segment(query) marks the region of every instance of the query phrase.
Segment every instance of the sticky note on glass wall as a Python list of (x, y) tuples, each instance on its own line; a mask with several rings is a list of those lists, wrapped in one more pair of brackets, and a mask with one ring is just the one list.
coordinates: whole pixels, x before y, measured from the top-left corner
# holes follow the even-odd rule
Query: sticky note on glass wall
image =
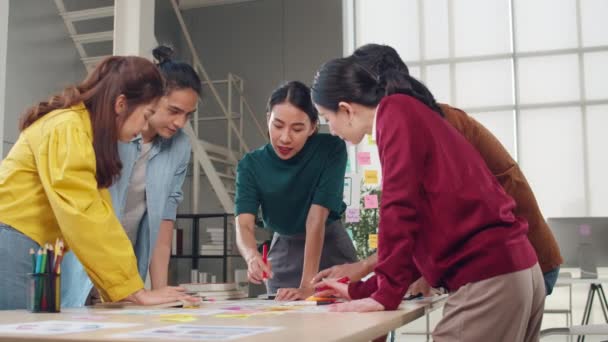
[(345, 214), (345, 219), (346, 223), (356, 223), (360, 221), (360, 212), (358, 208), (347, 208)]
[(378, 243), (378, 238), (377, 234), (369, 234), (368, 237), (368, 244), (369, 248), (372, 248), (377, 249)]
[(373, 185), (378, 184), (378, 171), (376, 170), (365, 170), (364, 175), (364, 183), (368, 185)]
[(372, 135), (367, 135), (367, 139), (368, 145), (376, 145), (376, 141), (374, 140)]
[(351, 169), (350, 162), (350, 158), (347, 158), (345, 173), (347, 174), (352, 172)]
[(358, 152), (357, 155), (358, 164), (361, 166), (371, 165), (371, 159), (370, 152)]
[(579, 229), (579, 235), (582, 236), (590, 236), (592, 232), (591, 230), (591, 226), (587, 224), (582, 224), (578, 227)]
[(365, 209), (374, 209), (378, 208), (378, 196), (376, 195), (366, 195), (364, 198)]

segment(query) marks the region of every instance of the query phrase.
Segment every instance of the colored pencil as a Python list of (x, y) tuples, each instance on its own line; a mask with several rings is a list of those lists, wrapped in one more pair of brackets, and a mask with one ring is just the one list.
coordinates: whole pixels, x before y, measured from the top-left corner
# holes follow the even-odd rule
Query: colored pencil
[(47, 253), (46, 247), (42, 249), (42, 258), (41, 265), (39, 271), (39, 273), (43, 273), (46, 271)]
[(36, 254), (36, 262), (35, 271), (33, 276), (34, 280), (34, 287), (33, 310), (36, 312), (40, 310), (40, 290), (41, 285), (40, 280), (40, 276), (39, 276), (42, 264), (42, 249), (39, 249)]
[(48, 290), (47, 287), (49, 274), (46, 271), (48, 266), (47, 263), (48, 254), (47, 249), (47, 245), (43, 248), (42, 257), (42, 264), (40, 270), (42, 283), (40, 287), (40, 293), (41, 311), (47, 311), (47, 294)]
[(30, 248), (29, 253), (31, 257), (32, 261), (32, 273), (36, 273), (36, 253), (34, 249), (32, 248)]
[(35, 272), (33, 272), (37, 274), (40, 273), (40, 269), (42, 262), (42, 249), (39, 249), (36, 254), (36, 261)]
[(56, 261), (54, 267), (53, 273), (58, 274), (60, 274), (60, 268), (63, 256), (63, 250), (60, 246), (59, 250), (57, 250), (56, 255)]
[(49, 246), (47, 247), (48, 253), (48, 258), (46, 270), (47, 273), (51, 273), (53, 271), (54, 261), (54, 250), (52, 245), (50, 244), (46, 244)]

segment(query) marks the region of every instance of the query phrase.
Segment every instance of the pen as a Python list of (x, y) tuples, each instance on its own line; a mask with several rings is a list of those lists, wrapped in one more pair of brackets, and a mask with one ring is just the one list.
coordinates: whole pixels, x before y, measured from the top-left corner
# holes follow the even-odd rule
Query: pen
[[(268, 260), (268, 246), (265, 242), (263, 245), (263, 256), (262, 254), (263, 261), (265, 265), (268, 265), (267, 258)], [(264, 270), (263, 274), (263, 278), (265, 279), (269, 277), (268, 276), (266, 272)]]
[[(325, 285), (323, 285), (315, 288), (315, 292), (318, 292), (328, 290), (331, 288)], [(346, 284), (350, 281), (350, 278), (346, 276), (337, 280), (337, 282), (341, 283)]]

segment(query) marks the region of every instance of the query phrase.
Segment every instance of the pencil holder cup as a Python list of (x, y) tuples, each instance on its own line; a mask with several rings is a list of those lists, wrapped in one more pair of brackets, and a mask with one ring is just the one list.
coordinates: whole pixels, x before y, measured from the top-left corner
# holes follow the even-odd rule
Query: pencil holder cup
[(27, 300), (27, 309), (31, 312), (35, 313), (44, 312), (60, 312), (61, 304), (61, 275), (54, 273), (31, 273), (27, 275), (27, 292), (26, 296)]

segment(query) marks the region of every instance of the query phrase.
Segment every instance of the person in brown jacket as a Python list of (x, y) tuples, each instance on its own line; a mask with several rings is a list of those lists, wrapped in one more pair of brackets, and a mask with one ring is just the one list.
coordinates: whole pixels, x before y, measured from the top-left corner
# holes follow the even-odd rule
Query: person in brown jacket
[[(518, 165), (498, 139), (484, 126), (461, 110), (445, 104), (437, 104), (446, 121), (465, 137), (468, 142), (476, 148), (490, 170), (495, 176), (504, 189), (516, 202), (515, 214), (526, 219), (529, 227), (527, 236), (535, 250), (543, 273), (547, 295), (551, 294), (559, 272), (559, 267), (563, 261), (556, 241), (541, 212), (532, 190)], [(409, 70), (396, 51), (390, 46), (374, 44), (368, 44), (355, 50), (353, 55), (363, 67), (369, 69), (370, 74), (379, 75), (382, 70), (393, 69), (397, 72), (409, 74)], [(356, 263), (340, 265), (319, 272), (313, 279), (313, 284), (325, 278), (335, 278), (347, 276), (353, 281), (358, 280), (373, 271), (377, 258), (376, 254)], [(414, 294), (422, 293), (426, 295), (432, 291), (424, 279), (420, 279), (410, 286), (409, 293)], [(429, 92), (423, 84), (412, 84), (412, 92)]]

